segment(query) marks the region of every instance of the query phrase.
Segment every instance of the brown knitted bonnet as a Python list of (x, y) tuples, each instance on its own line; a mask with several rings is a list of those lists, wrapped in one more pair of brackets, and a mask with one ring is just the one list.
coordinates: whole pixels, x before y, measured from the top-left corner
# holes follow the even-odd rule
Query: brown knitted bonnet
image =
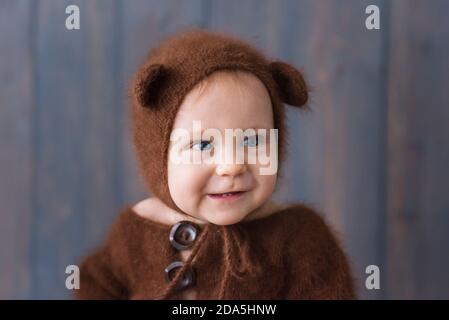
[(167, 163), (171, 132), (177, 112), (184, 98), (195, 85), (215, 71), (222, 70), (237, 70), (249, 72), (258, 77), (266, 87), (271, 98), (274, 118), (274, 128), (278, 129), (279, 171), (285, 154), (286, 129), (284, 123), (285, 112), (283, 103), (299, 107), (304, 106), (308, 99), (308, 91), (301, 72), (287, 63), (268, 60), (254, 48), (239, 40), (220, 33), (198, 30), (191, 30), (169, 38), (158, 47), (152, 50), (136, 73), (131, 86), (132, 105), (130, 111), (133, 138), (140, 170), (145, 182), (152, 193), (170, 207), (181, 212), (172, 199), (168, 188)]

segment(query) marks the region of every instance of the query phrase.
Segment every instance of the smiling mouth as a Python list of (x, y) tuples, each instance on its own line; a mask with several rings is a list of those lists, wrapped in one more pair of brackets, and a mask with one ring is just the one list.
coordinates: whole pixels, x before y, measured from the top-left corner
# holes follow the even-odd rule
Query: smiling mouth
[(221, 193), (212, 194), (208, 194), (208, 197), (212, 199), (221, 200), (232, 200), (240, 198), (246, 191), (239, 191), (235, 192)]

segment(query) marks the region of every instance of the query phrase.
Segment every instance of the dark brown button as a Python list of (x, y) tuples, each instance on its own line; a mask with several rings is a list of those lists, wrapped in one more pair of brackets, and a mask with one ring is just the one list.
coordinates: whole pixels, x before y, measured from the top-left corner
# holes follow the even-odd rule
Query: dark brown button
[(171, 229), (169, 236), (169, 240), (173, 247), (174, 247), (178, 250), (185, 250), (192, 246), (197, 237), (198, 233), (198, 229), (192, 224), (188, 221), (180, 221), (174, 225)]
[[(195, 273), (193, 269), (191, 268), (187, 268), (181, 280), (178, 284), (177, 287), (178, 289), (182, 289), (195, 284)], [(165, 268), (165, 271), (166, 281), (169, 282), (174, 278), (176, 269), (180, 269), (184, 264), (184, 262), (180, 261), (175, 261)]]

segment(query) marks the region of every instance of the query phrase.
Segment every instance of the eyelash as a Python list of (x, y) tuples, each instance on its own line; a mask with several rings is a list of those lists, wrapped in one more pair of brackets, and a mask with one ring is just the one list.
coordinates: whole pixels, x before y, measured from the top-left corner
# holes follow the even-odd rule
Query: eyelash
[[(207, 144), (212, 145), (211, 141), (203, 140), (198, 140), (200, 141), (196, 141), (191, 144), (191, 148), (193, 148), (198, 145), (201, 145), (201, 147), (203, 143), (209, 143)], [(200, 147), (199, 151), (203, 151), (206, 149), (203, 149)]]
[[(259, 136), (258, 135), (254, 135), (249, 137), (247, 136), (244, 137), (244, 141), (243, 144), (249, 148), (253, 148), (259, 146), (260, 140)], [(200, 141), (196, 141), (191, 144), (191, 148), (195, 149), (195, 146), (200, 146), (199, 150), (198, 148), (197, 150), (202, 151), (207, 150), (202, 147), (203, 145), (203, 143), (207, 143), (210, 146), (212, 146), (212, 142), (207, 140), (198, 140)], [(249, 146), (246, 144), (249, 140), (251, 138), (255, 138), (255, 146)]]
[[(256, 147), (259, 146), (259, 141), (260, 139), (258, 135), (254, 135), (250, 137), (246, 136), (244, 138), (244, 145), (249, 139), (250, 138), (255, 138), (256, 145), (251, 147)], [(250, 147), (250, 146), (245, 145), (248, 147)]]

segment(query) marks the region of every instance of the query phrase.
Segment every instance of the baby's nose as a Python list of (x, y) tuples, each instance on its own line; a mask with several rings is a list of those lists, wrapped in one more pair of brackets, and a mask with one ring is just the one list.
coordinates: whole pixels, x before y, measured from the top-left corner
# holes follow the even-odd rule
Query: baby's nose
[(229, 163), (227, 164), (221, 164), (217, 165), (216, 170), (216, 174), (220, 176), (228, 175), (231, 176), (236, 176), (246, 171), (246, 165), (244, 164), (233, 163)]

